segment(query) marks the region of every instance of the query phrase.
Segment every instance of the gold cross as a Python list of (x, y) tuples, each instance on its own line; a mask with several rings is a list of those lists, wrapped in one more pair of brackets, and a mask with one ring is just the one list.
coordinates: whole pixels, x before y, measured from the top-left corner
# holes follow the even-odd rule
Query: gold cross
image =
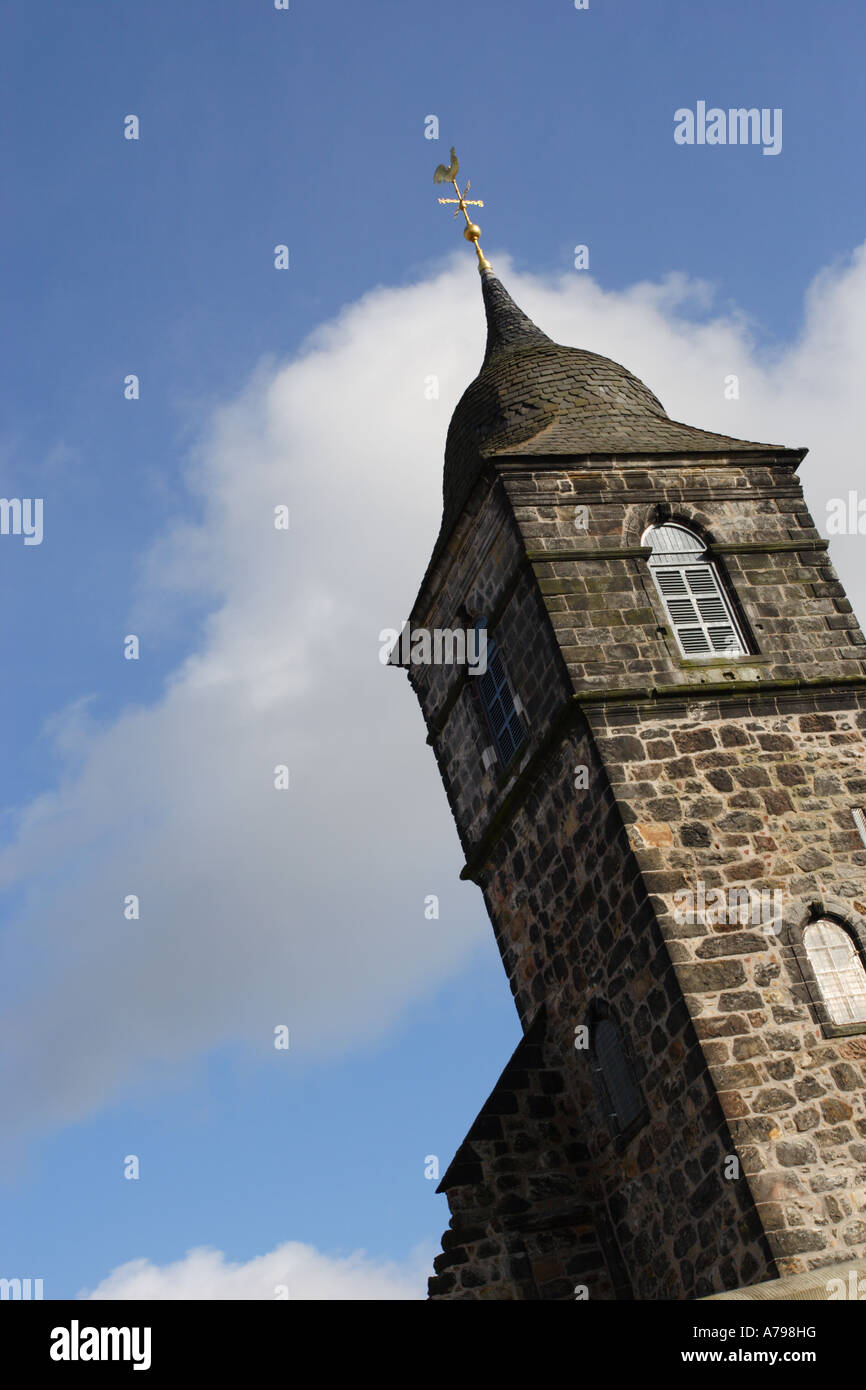
[(484, 205), (483, 200), (468, 200), (465, 195), (470, 191), (471, 183), (467, 182), (466, 188), (461, 196), (456, 180), (452, 180), (453, 185), (458, 194), (458, 199), (446, 198), (438, 198), (439, 204), (452, 204), (457, 203), (458, 207), (454, 214), (455, 220), (458, 216), (460, 211), (463, 211), (466, 217), (465, 209), (467, 205), (483, 207)]
[(492, 268), (484, 256), (479, 244), (482, 229), (472, 221), (467, 211), (468, 206), (484, 207), (483, 200), (473, 200), (466, 198), (472, 185), (468, 180), (465, 190), (461, 193), (457, 180), (460, 165), (453, 146), (451, 152), (451, 161), (449, 166), (439, 164), (434, 174), (434, 182), (450, 182), (457, 194), (456, 198), (438, 198), (440, 205), (456, 205), (454, 216), (455, 220), (462, 211), (466, 222), (464, 237), (474, 245), (478, 259), (479, 271)]

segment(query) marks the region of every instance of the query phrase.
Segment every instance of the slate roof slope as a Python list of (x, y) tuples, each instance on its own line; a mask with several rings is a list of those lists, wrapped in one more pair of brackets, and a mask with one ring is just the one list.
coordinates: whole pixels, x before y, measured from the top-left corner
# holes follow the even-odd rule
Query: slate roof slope
[(625, 367), (596, 353), (556, 344), (518, 308), (496, 276), (489, 271), (482, 273), (482, 287), (488, 327), (487, 348), (481, 369), (456, 406), (446, 439), (442, 539), (449, 533), (487, 459), (503, 455), (621, 456), (625, 454), (727, 454), (733, 452), (787, 452), (784, 446), (752, 442), (710, 432), (672, 420), (654, 394)]

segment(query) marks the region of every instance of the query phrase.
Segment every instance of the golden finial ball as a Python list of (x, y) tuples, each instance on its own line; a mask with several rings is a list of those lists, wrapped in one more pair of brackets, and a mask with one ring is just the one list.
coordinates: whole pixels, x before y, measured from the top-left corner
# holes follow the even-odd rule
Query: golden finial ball
[(464, 230), (464, 236), (467, 241), (476, 242), (480, 239), (481, 233), (481, 227), (474, 223), (469, 223)]

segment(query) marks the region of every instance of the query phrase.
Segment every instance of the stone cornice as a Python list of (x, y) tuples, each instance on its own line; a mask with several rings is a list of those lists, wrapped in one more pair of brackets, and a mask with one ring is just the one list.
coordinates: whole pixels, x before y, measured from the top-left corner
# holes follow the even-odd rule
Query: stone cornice
[[(616, 546), (593, 548), (582, 546), (548, 550), (527, 550), (527, 559), (532, 565), (557, 560), (589, 560), (598, 559), (649, 558), (653, 548), (646, 546)], [(707, 548), (709, 554), (765, 554), (811, 550), (829, 550), (829, 540), (818, 537), (801, 540), (786, 541), (710, 543)]]
[(808, 452), (808, 447), (763, 446), (757, 443), (755, 447), (727, 448), (717, 445), (706, 448), (640, 450), (636, 448), (620, 452), (558, 453), (531, 452), (517, 448), (487, 449), (483, 451), (484, 457), (494, 462), (496, 469), (504, 472), (538, 469), (558, 469), (563, 471), (582, 466), (623, 470), (674, 467), (680, 466), (718, 468), (728, 466), (787, 466), (796, 469)]
[(754, 680), (741, 680), (694, 683), (690, 682), (654, 687), (610, 688), (576, 693), (572, 698), (583, 710), (611, 703), (654, 706), (658, 702), (678, 699), (686, 703), (735, 695), (759, 699), (770, 696), (795, 696), (802, 693), (866, 691), (866, 673), (847, 676)]

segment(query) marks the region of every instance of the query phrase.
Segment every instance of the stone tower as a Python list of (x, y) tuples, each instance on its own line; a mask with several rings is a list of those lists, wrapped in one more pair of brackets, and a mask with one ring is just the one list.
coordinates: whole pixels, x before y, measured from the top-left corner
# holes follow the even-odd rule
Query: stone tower
[(555, 345), (514, 303), (496, 277), (481, 265), (489, 339), (481, 371), (457, 405), (446, 442), (443, 525), (409, 620), (412, 631), (485, 631), (486, 664), (406, 660), (466, 856), (463, 875), (482, 889), (524, 1034), (441, 1182), (453, 1216), (429, 1287), (431, 1298), (686, 1300), (866, 1258), (866, 647), (796, 479), (806, 450), (742, 441), (672, 421), (651, 391), (623, 367), (591, 352)]

